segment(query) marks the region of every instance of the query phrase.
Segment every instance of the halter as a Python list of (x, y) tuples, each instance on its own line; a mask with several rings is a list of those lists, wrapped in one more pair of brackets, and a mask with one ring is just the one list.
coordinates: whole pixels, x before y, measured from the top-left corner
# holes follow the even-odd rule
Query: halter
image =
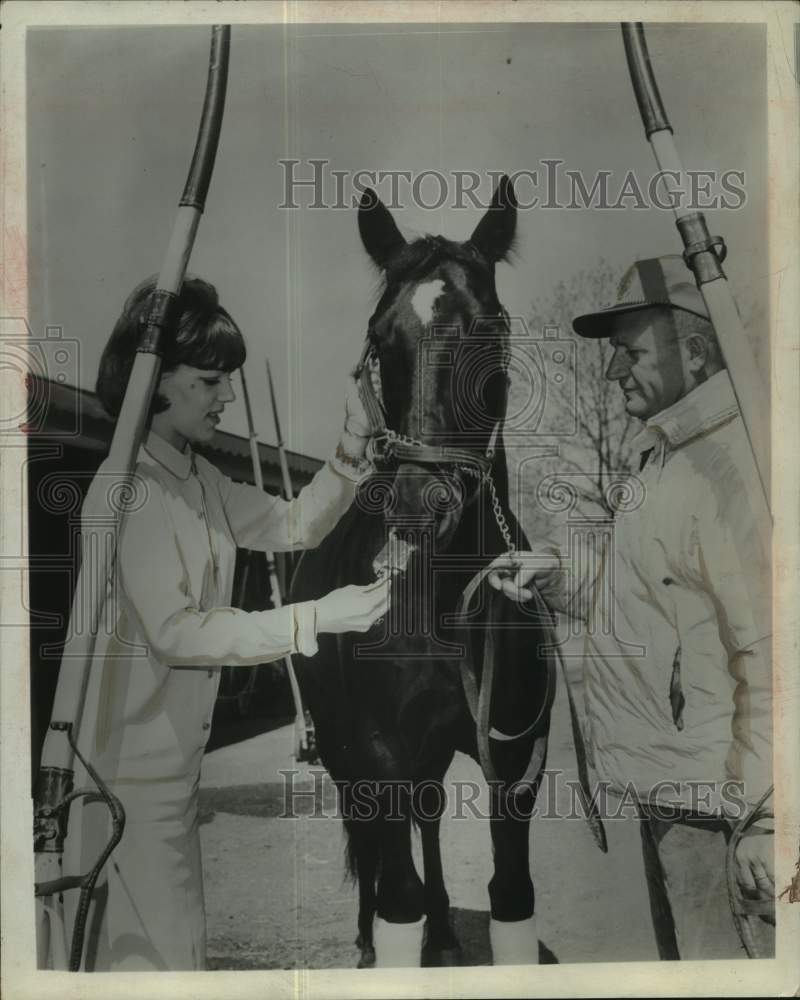
[[(499, 530), (509, 552), (514, 552), (515, 548), (492, 475), (492, 467), (502, 420), (494, 422), (485, 453), (481, 455), (473, 450), (432, 445), (416, 438), (401, 434), (387, 426), (384, 406), (376, 394), (368, 368), (370, 359), (378, 363), (377, 351), (368, 334), (358, 363), (353, 373), (361, 388), (362, 399), (372, 430), (367, 455), (377, 465), (406, 461), (421, 465), (440, 466), (455, 466), (488, 486), (490, 492), (493, 512)], [(501, 307), (501, 316), (507, 321), (507, 311)]]
[(384, 407), (375, 392), (368, 368), (368, 361), (377, 359), (377, 352), (367, 337), (361, 357), (353, 375), (359, 381), (362, 391), (362, 399), (373, 430), (369, 457), (378, 463), (388, 462), (393, 459), (410, 461), (417, 464), (438, 466), (449, 465), (463, 466), (483, 478), (490, 474), (500, 422), (494, 424), (485, 454), (481, 455), (471, 450), (427, 444), (420, 440), (397, 432), (387, 426)]

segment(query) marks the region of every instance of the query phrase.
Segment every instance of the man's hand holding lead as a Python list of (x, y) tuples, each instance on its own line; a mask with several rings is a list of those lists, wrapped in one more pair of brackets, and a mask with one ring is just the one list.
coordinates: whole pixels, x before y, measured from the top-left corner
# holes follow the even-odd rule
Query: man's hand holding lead
[(532, 585), (542, 592), (552, 589), (556, 583), (561, 569), (561, 562), (556, 552), (552, 549), (541, 548), (534, 551), (517, 551), (500, 555), (493, 561), (488, 578), (489, 584), (497, 590), (501, 590), (511, 601), (524, 602), (531, 600), (533, 596)]

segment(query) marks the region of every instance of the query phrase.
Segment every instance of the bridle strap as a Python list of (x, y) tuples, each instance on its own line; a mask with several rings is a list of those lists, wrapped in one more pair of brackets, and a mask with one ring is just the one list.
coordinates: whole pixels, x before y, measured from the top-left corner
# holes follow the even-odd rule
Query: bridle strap
[(484, 477), (491, 469), (491, 462), (490, 458), (465, 449), (460, 449), (426, 445), (422, 443), (410, 443), (389, 433), (382, 437), (378, 437), (375, 448), (379, 459), (393, 457), (399, 461), (423, 465), (445, 465), (464, 466)]
[(372, 435), (381, 435), (387, 430), (384, 410), (375, 393), (367, 363), (374, 350), (367, 338), (360, 359), (352, 376), (360, 383), (362, 400), (371, 426)]
[(387, 426), (385, 411), (375, 392), (368, 364), (370, 357), (374, 356), (374, 348), (367, 338), (358, 363), (353, 373), (361, 388), (361, 396), (371, 427), (369, 454), (373, 461), (378, 463), (391, 459), (425, 465), (449, 465), (464, 466), (473, 471), (477, 469), (482, 477), (490, 473), (495, 442), (499, 431), (499, 422), (495, 424), (491, 432), (489, 445), (485, 455), (466, 449), (432, 445), (397, 433)]

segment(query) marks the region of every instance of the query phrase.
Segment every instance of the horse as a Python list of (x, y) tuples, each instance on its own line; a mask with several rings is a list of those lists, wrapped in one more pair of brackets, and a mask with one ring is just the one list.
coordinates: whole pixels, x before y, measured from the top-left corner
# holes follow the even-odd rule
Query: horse
[[(335, 783), (348, 840), (348, 868), (358, 884), (358, 967), (457, 964), (462, 957), (451, 919), (439, 845), (439, 828), (446, 797), (442, 782), (457, 749), (480, 761), (489, 784), (494, 870), (488, 886), (493, 963), (537, 963), (539, 951), (529, 859), (529, 824), (545, 761), (554, 678), (546, 614), (513, 602), (486, 585), (486, 567), (499, 552), (530, 547), (510, 509), (503, 427), (508, 391), (509, 319), (496, 294), (495, 265), (513, 251), (518, 207), (511, 182), (505, 176), (469, 240), (460, 244), (436, 235), (405, 241), (390, 212), (371, 189), (364, 192), (357, 212), (362, 245), (382, 276), (382, 293), (370, 321), (358, 373), (368, 411), (378, 426), (371, 450), (376, 472), (360, 482), (355, 502), (318, 549), (305, 551), (293, 577), (292, 600), (309, 601), (347, 583), (368, 584), (381, 571), (394, 573), (388, 615), (365, 634), (320, 635), (315, 656), (296, 660), (302, 695), (314, 721), (319, 757)], [(418, 874), (412, 858), (412, 824), (421, 835), (424, 881)]]

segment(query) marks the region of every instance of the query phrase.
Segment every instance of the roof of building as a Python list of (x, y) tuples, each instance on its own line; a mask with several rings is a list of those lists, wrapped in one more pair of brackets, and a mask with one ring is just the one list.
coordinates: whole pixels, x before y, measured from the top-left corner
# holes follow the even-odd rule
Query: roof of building
[[(114, 422), (105, 411), (93, 392), (31, 374), (28, 379), (29, 395), (28, 433), (32, 437), (56, 437), (61, 441), (86, 450), (107, 453), (113, 433)], [(197, 449), (231, 478), (241, 481), (253, 481), (253, 474), (249, 439), (218, 429), (211, 444)], [(323, 463), (318, 459), (287, 450), (286, 456), (293, 484), (306, 483)], [(258, 442), (258, 448), (265, 479), (275, 483), (281, 483), (280, 459), (277, 447)]]

